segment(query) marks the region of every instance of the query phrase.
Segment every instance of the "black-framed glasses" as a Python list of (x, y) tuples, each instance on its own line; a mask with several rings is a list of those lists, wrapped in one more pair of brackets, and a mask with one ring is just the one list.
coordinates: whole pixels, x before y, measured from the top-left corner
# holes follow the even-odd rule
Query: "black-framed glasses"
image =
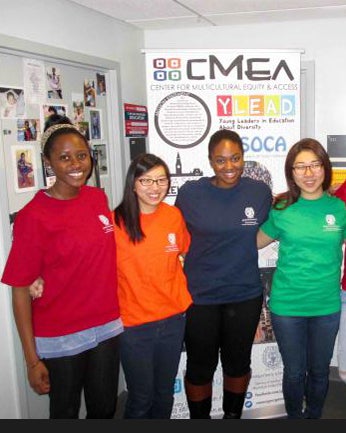
[(167, 186), (169, 182), (169, 180), (167, 177), (163, 177), (161, 178), (156, 179), (148, 178), (142, 178), (138, 179), (142, 186), (151, 186), (155, 183), (159, 186)]
[(308, 168), (313, 174), (318, 174), (322, 170), (323, 164), (322, 162), (318, 161), (307, 164), (297, 164), (292, 167), (296, 175), (301, 176), (305, 175), (305, 174)]

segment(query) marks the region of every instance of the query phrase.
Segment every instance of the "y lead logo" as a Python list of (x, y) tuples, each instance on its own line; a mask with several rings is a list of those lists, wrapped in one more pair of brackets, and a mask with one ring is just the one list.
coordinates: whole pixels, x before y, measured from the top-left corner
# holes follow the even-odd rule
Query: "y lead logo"
[(154, 80), (159, 81), (181, 81), (181, 58), (170, 58), (166, 59), (162, 58), (158, 58), (153, 60), (154, 74)]

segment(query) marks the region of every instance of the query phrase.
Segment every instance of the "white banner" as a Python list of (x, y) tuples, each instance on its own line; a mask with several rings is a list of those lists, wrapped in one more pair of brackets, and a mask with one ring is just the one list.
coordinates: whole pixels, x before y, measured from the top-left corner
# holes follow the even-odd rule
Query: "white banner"
[(246, 160), (260, 164), (271, 174), (274, 194), (286, 190), (283, 167), (286, 154), (290, 146), (300, 139), (300, 52), (282, 51), (242, 51), (236, 50), (220, 51), (204, 50), (206, 51), (146, 52), (146, 73), (149, 126), (149, 150), (166, 160), (172, 173), (172, 187), (169, 194), (173, 201), (181, 184), (188, 179), (213, 174), (209, 165), (207, 148), (210, 135), (220, 128), (231, 129), (239, 133), (243, 140)]
[[(287, 190), (284, 174), (284, 163), (288, 149), (300, 138), (300, 50), (176, 50), (146, 52), (146, 73), (149, 133), (148, 137), (149, 151), (163, 158), (169, 166), (172, 177), (172, 184), (166, 200), (173, 205), (180, 186), (186, 181), (213, 174), (208, 158), (208, 144), (210, 136), (219, 129), (226, 128), (236, 131), (243, 139), (245, 164), (244, 175), (263, 180), (272, 188), (274, 194)], [(252, 375), (244, 407), (243, 418), (270, 418), (285, 414), (281, 389), (282, 363), (272, 331), (268, 313), (267, 302), (270, 292), (272, 274), (276, 264), (278, 243), (274, 243), (260, 252), (259, 263), (266, 295), (252, 353)], [(175, 403), (171, 418), (189, 418), (183, 384), (185, 361), (185, 352), (183, 352), (176, 382)], [(222, 417), (222, 374), (219, 367), (214, 378), (212, 417)]]

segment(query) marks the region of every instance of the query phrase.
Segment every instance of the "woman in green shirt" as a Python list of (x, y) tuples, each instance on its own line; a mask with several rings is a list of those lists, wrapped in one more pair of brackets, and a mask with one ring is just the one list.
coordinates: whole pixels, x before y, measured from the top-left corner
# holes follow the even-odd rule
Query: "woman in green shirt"
[(305, 138), (293, 145), (286, 156), (285, 173), (288, 191), (276, 197), (268, 218), (261, 226), (257, 238), (258, 248), (263, 248), (275, 240), (279, 241), (279, 252), (269, 303), (272, 324), (284, 366), (283, 377), (283, 394), (288, 418), (320, 418), (328, 389), (329, 381), (329, 369), (340, 319), (340, 284), (342, 257), (342, 247), (346, 232), (346, 213), (345, 204), (339, 199), (327, 194), (331, 183), (332, 169), (328, 154), (319, 142), (310, 138)]

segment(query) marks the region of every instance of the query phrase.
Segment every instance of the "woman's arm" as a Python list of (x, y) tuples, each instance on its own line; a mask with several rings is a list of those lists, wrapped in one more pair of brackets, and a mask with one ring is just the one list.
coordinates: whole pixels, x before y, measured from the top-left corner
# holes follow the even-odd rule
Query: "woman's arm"
[(32, 323), (32, 313), (31, 300), (29, 292), (29, 287), (12, 287), (12, 302), (15, 321), (20, 339), (22, 344), (25, 360), (26, 359), (28, 379), (31, 386), (37, 394), (45, 394), (49, 392), (50, 387), (48, 371), (44, 364), (39, 358), (36, 352)]
[(264, 248), (265, 247), (274, 241), (275, 239), (272, 238), (268, 236), (260, 229), (259, 229), (257, 233), (257, 248), (260, 249)]

